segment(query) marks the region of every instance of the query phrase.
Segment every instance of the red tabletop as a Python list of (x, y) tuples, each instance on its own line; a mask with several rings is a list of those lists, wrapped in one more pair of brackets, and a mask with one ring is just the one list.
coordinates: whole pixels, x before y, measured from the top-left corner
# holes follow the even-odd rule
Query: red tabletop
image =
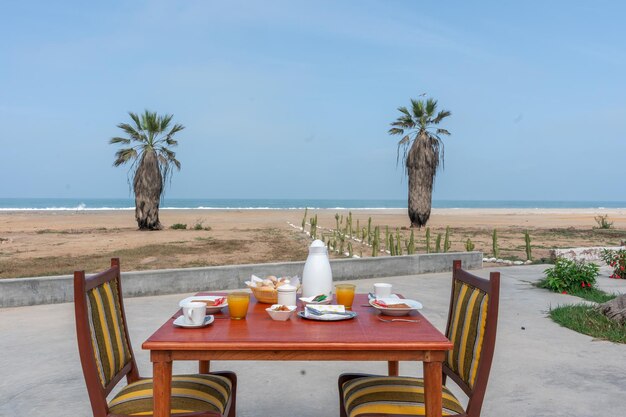
[[(288, 321), (273, 321), (265, 310), (269, 305), (256, 302), (252, 295), (246, 320), (231, 320), (228, 316), (228, 308), (224, 309), (222, 313), (215, 314), (215, 320), (211, 325), (197, 329), (179, 328), (172, 325), (174, 318), (180, 315), (180, 310), (143, 343), (142, 348), (150, 350), (273, 350), (291, 351), (316, 349), (331, 350), (448, 350), (452, 348), (450, 341), (425, 318), (418, 311), (404, 318), (419, 319), (419, 323), (401, 322), (385, 323), (376, 318), (380, 314), (375, 308), (368, 306), (368, 299), (366, 294), (356, 294), (352, 310), (359, 316), (348, 320), (328, 322), (305, 319), (295, 315)], [(302, 311), (302, 306), (298, 305), (298, 311)]]

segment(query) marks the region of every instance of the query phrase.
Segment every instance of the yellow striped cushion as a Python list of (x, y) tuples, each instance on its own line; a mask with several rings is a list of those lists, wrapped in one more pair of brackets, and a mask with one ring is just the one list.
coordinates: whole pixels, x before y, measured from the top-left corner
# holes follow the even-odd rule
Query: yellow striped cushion
[[(348, 417), (353, 417), (366, 413), (406, 414), (413, 415), (425, 415), (424, 388), (424, 379), (405, 377), (382, 377), (374, 376), (354, 379), (344, 383), (343, 388), (344, 403)], [(443, 385), (442, 410), (442, 415), (453, 415), (465, 413), (457, 398)]]
[(87, 294), (87, 300), (88, 316), (93, 349), (101, 384), (104, 388), (113, 378), (131, 359), (123, 321), (122, 319), (116, 280), (112, 280), (90, 290)]
[[(181, 375), (173, 376), (172, 381), (171, 404), (171, 414), (179, 413), (215, 411), (223, 414), (231, 393), (231, 381), (226, 377), (215, 375)], [(109, 410), (111, 414), (134, 415), (151, 415), (153, 411), (153, 379), (147, 378), (130, 384), (123, 388), (109, 403)]]
[(483, 343), (489, 297), (485, 292), (460, 281), (455, 280), (451, 321), (447, 336), (453, 344), (453, 349), (447, 352), (446, 363), (472, 389), (477, 373)]

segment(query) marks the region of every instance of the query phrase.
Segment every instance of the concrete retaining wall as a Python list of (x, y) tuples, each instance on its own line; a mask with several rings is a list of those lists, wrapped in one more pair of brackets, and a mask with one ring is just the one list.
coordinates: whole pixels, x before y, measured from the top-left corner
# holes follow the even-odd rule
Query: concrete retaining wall
[[(125, 297), (132, 297), (244, 288), (251, 274), (286, 276), (301, 275), (305, 262), (272, 263), (162, 270), (124, 272), (122, 259), (123, 292)], [(410, 275), (451, 270), (453, 260), (461, 258), (464, 269), (475, 269), (482, 268), (482, 252), (460, 252), (440, 254), (421, 254), (404, 256), (331, 260), (334, 281), (393, 276)], [(65, 276), (7, 279), (0, 279), (0, 307), (8, 307), (69, 302), (73, 301), (73, 276)]]

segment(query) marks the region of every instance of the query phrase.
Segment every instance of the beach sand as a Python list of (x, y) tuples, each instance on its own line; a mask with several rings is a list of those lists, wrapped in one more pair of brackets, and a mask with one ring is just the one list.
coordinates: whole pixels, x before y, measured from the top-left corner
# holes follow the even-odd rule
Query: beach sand
[[(106, 268), (111, 257), (120, 257), (124, 270), (156, 269), (216, 265), (294, 261), (306, 259), (310, 239), (299, 230), (304, 214), (302, 210), (183, 210), (167, 209), (159, 213), (165, 230), (150, 232), (137, 230), (133, 211), (0, 211), (0, 278), (68, 274), (77, 268), (93, 272)], [(492, 253), (492, 229), (497, 228), (501, 257), (526, 260), (523, 231), (528, 230), (532, 239), (534, 259), (548, 258), (550, 249), (557, 247), (614, 246), (626, 239), (626, 209), (433, 209), (429, 223), (433, 248), (437, 234), (444, 234), (446, 226), (451, 226), (451, 251), (464, 251), (468, 236), (487, 257)], [(404, 240), (410, 235), (406, 210), (352, 210), (353, 226), (367, 227), (368, 218), (372, 217), (372, 226), (379, 225), (384, 239), (386, 225), (392, 232), (399, 228)], [(318, 215), (318, 223), (326, 237), (331, 233), (327, 229), (336, 227), (335, 213), (347, 218), (348, 210), (309, 210), (307, 218)], [(614, 224), (612, 229), (598, 230), (594, 216), (607, 215)], [(418, 252), (425, 252), (424, 228), (414, 231)], [(371, 256), (371, 248), (352, 241), (354, 255)], [(169, 227), (176, 223), (187, 224), (188, 230), (174, 230)], [(211, 230), (189, 230), (198, 224)]]

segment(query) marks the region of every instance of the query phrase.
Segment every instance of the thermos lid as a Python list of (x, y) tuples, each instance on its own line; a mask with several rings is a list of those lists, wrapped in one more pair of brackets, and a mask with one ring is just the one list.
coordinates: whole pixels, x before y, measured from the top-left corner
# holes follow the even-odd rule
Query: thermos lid
[(314, 253), (321, 253), (326, 254), (327, 250), (326, 246), (323, 241), (319, 240), (314, 240), (310, 246), (309, 249), (309, 253), (313, 254)]
[(277, 291), (280, 292), (294, 292), (298, 289), (294, 286), (289, 284), (285, 284), (277, 288)]

